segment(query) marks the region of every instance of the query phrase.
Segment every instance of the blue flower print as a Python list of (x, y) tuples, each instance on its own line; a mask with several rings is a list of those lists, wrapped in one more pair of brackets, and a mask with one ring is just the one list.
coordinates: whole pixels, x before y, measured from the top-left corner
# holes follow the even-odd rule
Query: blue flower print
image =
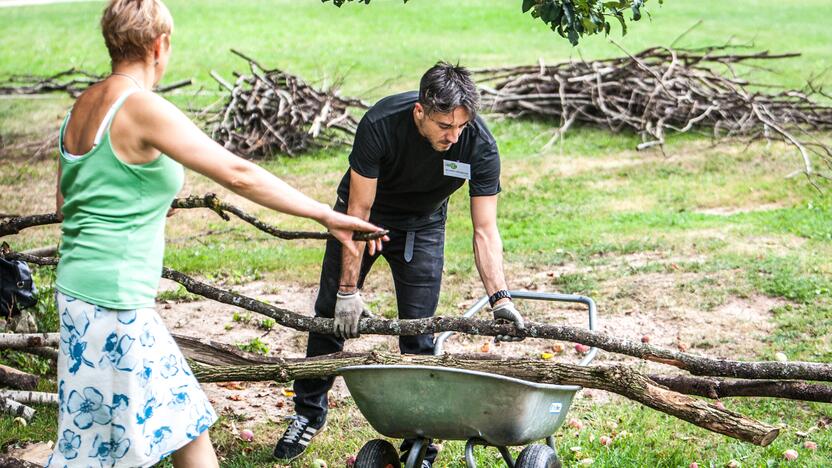
[(183, 355), (180, 359), (180, 365), (183, 373), (187, 376), (191, 376), (193, 374), (192, 373), (188, 364), (187, 363), (186, 359)]
[(136, 320), (137, 314), (136, 308), (135, 309), (122, 311), (117, 312), (117, 320), (121, 323), (127, 325), (131, 324)]
[(83, 389), (83, 396), (74, 390), (70, 393), (67, 405), (67, 411), (71, 414), (78, 413), (73, 420), (76, 425), (79, 429), (87, 429), (91, 427), (94, 422), (98, 424), (109, 424), (111, 420), (111, 410), (110, 406), (103, 404), (103, 396), (99, 391), (92, 387), (87, 387)]
[(127, 355), (136, 339), (126, 334), (120, 337), (114, 332), (107, 337), (102, 351), (104, 354), (99, 361), (99, 365), (104, 365), (108, 360), (116, 369), (126, 371), (132, 371), (136, 365), (134, 357)]
[(161, 362), (162, 368), (160, 372), (162, 377), (167, 378), (171, 377), (177, 374), (179, 370), (178, 363), (175, 355), (171, 354), (168, 357), (162, 358)]
[(113, 394), (112, 411), (122, 410), (126, 410), (129, 405), (129, 399), (126, 395), (122, 394)]
[(172, 397), (170, 401), (168, 402), (168, 406), (173, 409), (178, 410), (184, 409), (190, 401), (190, 396), (189, 398), (188, 391), (189, 385), (187, 384), (170, 390)]
[(162, 426), (146, 437), (149, 441), (148, 448), (146, 455), (150, 455), (154, 453), (159, 453), (163, 451), (167, 444), (166, 440), (171, 437), (172, 431), (169, 426)]
[(140, 343), (145, 347), (152, 347), (155, 343), (155, 338), (151, 332), (149, 324), (145, 323), (142, 334), (140, 336)]
[(160, 404), (155, 397), (150, 397), (145, 403), (143, 407), (136, 415), (136, 417), (138, 424), (145, 424), (147, 420), (153, 416), (155, 409), (161, 406), (161, 402)]
[(210, 414), (203, 414), (197, 418), (194, 424), (188, 426), (187, 431), (187, 435), (191, 440), (196, 438), (205, 431), (208, 430), (213, 422), (213, 419)]
[(124, 437), (125, 433), (125, 427), (113, 423), (109, 441), (97, 433), (92, 445), (92, 450), (87, 456), (99, 459), (103, 466), (106, 462), (111, 465), (118, 459), (123, 458), (126, 454), (131, 444), (130, 439)]
[(143, 359), (143, 364), (141, 369), (136, 373), (139, 377), (139, 383), (142, 388), (146, 387), (147, 384), (152, 375), (153, 371), (151, 365), (154, 362), (146, 359)]
[(65, 394), (64, 389), (65, 383), (63, 379), (62, 378), (59, 382), (58, 389), (59, 413), (59, 414), (63, 412), (63, 407)]
[(74, 318), (70, 315), (69, 310), (65, 309), (61, 316), (61, 351), (68, 356), (70, 363), (68, 366), (69, 373), (75, 374), (80, 368), (82, 364), (86, 365), (90, 367), (94, 367), (93, 363), (83, 356), (87, 346), (87, 342), (81, 340), (88, 328), (90, 323), (86, 313), (82, 312)]
[(81, 437), (69, 429), (63, 431), (62, 437), (58, 443), (58, 449), (65, 459), (72, 460), (78, 456), (78, 449), (81, 444)]

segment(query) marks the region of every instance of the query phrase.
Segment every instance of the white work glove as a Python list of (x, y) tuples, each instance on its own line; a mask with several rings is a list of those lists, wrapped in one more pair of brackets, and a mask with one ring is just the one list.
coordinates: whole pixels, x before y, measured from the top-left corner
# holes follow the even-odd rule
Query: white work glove
[(359, 337), (358, 327), (360, 318), (368, 313), (360, 294), (358, 291), (348, 294), (337, 292), (334, 316), (334, 336), (344, 339), (355, 338)]
[[(514, 323), (518, 330), (525, 330), (524, 320), (511, 301), (507, 301), (496, 306), (492, 309), (493, 316), (495, 320), (506, 320)], [(498, 335), (494, 338), (498, 341), (503, 341), (507, 342), (514, 341), (522, 341), (525, 337), (517, 337), (509, 335)]]

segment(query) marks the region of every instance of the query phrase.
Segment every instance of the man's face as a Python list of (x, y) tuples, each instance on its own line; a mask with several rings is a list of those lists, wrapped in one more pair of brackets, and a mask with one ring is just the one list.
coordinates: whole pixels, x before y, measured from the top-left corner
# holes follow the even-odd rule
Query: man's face
[(464, 129), (468, 124), (471, 117), (464, 107), (460, 106), (453, 109), (453, 111), (448, 113), (432, 112), (428, 113), (420, 103), (416, 103), (414, 109), (414, 119), (417, 127), (421, 135), (427, 139), (436, 151), (443, 152), (447, 151), (458, 139)]

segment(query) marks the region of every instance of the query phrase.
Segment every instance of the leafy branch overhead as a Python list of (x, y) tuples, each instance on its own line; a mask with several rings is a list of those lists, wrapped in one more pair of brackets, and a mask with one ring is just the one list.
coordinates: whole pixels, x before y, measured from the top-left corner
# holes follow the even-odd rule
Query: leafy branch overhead
[[(641, 19), (643, 9), (647, 0), (625, 0), (613, 1), (591, 0), (522, 0), (522, 13), (531, 12), (531, 17), (538, 18), (563, 37), (568, 39), (572, 45), (577, 45), (581, 37), (596, 34), (602, 32), (606, 35), (610, 34), (611, 26), (609, 20), (614, 18), (621, 24), (622, 34), (626, 34), (627, 28), (625, 14), (628, 10), (632, 13), (631, 20), (636, 21)], [(331, 0), (336, 7), (355, 0)], [(370, 0), (356, 0), (360, 3), (370, 4)], [(658, 0), (659, 4), (663, 4), (663, 0)], [(320, 0), (325, 3), (330, 0)], [(403, 0), (404, 4), (409, 0)]]

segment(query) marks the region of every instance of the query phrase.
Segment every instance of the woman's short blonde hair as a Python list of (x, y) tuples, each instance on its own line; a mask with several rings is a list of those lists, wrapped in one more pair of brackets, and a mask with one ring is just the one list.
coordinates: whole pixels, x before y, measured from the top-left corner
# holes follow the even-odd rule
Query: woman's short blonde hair
[(152, 50), (153, 43), (161, 34), (171, 34), (173, 30), (173, 19), (167, 7), (159, 0), (110, 0), (103, 13), (101, 21), (102, 33), (112, 61), (116, 63), (124, 61), (135, 61), (144, 60)]

